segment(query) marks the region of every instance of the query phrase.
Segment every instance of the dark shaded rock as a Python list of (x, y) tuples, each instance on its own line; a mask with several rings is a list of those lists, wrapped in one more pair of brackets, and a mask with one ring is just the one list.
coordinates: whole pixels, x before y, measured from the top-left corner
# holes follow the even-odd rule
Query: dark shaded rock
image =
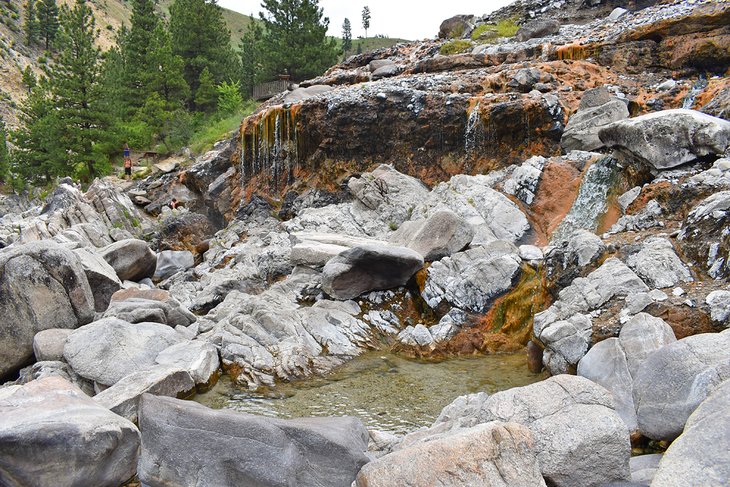
[(164, 280), (179, 272), (185, 271), (195, 265), (195, 258), (192, 252), (185, 250), (178, 251), (172, 250), (164, 250), (158, 254), (157, 260), (157, 264), (154, 275), (154, 279), (159, 280)]
[(475, 17), (472, 15), (457, 15), (445, 20), (441, 24), (439, 30), (438, 37), (443, 39), (454, 38), (459, 38), (467, 36), (470, 33), (474, 26), (473, 21)]
[(76, 254), (51, 241), (41, 241), (0, 250), (0, 348), (0, 377), (10, 374), (32, 360), (33, 354), (33, 338), (38, 331), (53, 328), (74, 328), (92, 321), (94, 314), (94, 298), (82, 266)]
[(726, 120), (730, 120), (730, 87), (725, 87), (718, 92), (711, 100), (700, 109), (702, 112), (715, 117), (722, 118)]
[(404, 247), (396, 247), (377, 245), (370, 245), (356, 247), (343, 252), (339, 256), (332, 259), (324, 266), (322, 277), (322, 289), (329, 295), (337, 299), (344, 300), (355, 298), (364, 292), (389, 289), (404, 285), (423, 265), (423, 258), (416, 252)]
[(206, 247), (205, 243), (214, 235), (217, 230), (216, 228), (205, 215), (191, 212), (184, 212), (179, 214), (167, 217), (163, 222), (155, 237), (159, 250), (169, 250), (180, 251), (187, 250), (197, 255), (201, 249)]
[(125, 280), (137, 281), (154, 275), (157, 259), (156, 255), (145, 241), (136, 239), (127, 239), (112, 244), (104, 248), (99, 251), (104, 260), (113, 268), (120, 279)]
[(543, 368), (543, 350), (540, 346), (536, 344), (531, 340), (527, 343), (527, 353), (528, 361), (527, 359), (528, 370), (533, 373), (538, 373), (542, 372)]
[(682, 226), (677, 242), (684, 255), (688, 257), (698, 266), (715, 279), (730, 277), (730, 234), (726, 231), (730, 224), (730, 191), (720, 191), (702, 201), (690, 212)]
[(272, 486), (309, 485), (341, 487), (350, 485), (360, 469), (369, 459), (367, 455), (368, 433), (360, 421), (350, 417), (332, 418), (303, 418), (291, 420), (280, 420), (222, 410), (212, 410), (195, 403), (145, 394), (141, 397), (139, 414), (140, 428), (143, 432), (141, 456), (137, 472), (141, 481), (153, 487), (173, 485), (177, 487), (189, 487), (229, 485)]
[(537, 19), (527, 23), (519, 28), (515, 36), (517, 40), (523, 42), (531, 39), (544, 37), (558, 33), (560, 29), (560, 24), (558, 21), (551, 19)]
[(0, 390), (0, 484), (7, 487), (74, 487), (84, 485), (117, 487), (135, 475), (140, 438), (139, 430), (131, 423), (97, 404), (76, 387), (59, 377), (47, 377), (10, 391)]

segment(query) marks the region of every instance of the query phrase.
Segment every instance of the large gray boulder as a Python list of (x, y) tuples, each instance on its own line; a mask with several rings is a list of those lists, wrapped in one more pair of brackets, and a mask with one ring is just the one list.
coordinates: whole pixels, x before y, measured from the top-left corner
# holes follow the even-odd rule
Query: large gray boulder
[(447, 406), (431, 428), (409, 434), (403, 440), (400, 447), (407, 448), (411, 445), (446, 437), (455, 429), (468, 428), (491, 421), (514, 422), (527, 426), (532, 434), (541, 472), (547, 484), (562, 487), (582, 487), (629, 479), (630, 438), (628, 430), (615, 411), (610, 393), (600, 386), (584, 378), (570, 375), (558, 375), (541, 382), (496, 393), (491, 396), (481, 393), (459, 398), (451, 405)]
[(577, 368), (577, 374), (605, 387), (612, 394), (617, 412), (626, 425), (629, 431), (633, 432), (637, 427), (636, 414), (632, 394), (632, 377), (629, 371), (626, 355), (620, 345), (618, 338), (610, 338), (595, 344), (580, 361)]
[(42, 241), (0, 250), (0, 347), (0, 377), (7, 375), (33, 359), (33, 338), (38, 331), (53, 328), (74, 328), (90, 322), (94, 316), (94, 297), (81, 264), (75, 254), (50, 241)]
[(442, 210), (435, 213), (428, 218), (423, 220), (404, 222), (398, 230), (388, 239), (391, 244), (407, 247), (421, 254), (425, 261), (435, 261), (460, 251), (470, 244), (474, 234), (471, 225), (455, 213), (449, 210)]
[(156, 263), (156, 267), (153, 278), (157, 280), (163, 280), (179, 272), (192, 268), (195, 264), (195, 259), (193, 253), (186, 250), (180, 251), (166, 250), (159, 253)]
[(122, 287), (122, 283), (115, 271), (99, 254), (87, 248), (82, 248), (74, 250), (80, 261), (94, 296), (94, 306), (96, 312), (104, 312), (107, 308), (111, 299), (112, 295)]
[(564, 151), (579, 150), (592, 151), (604, 147), (604, 143), (599, 138), (599, 130), (611, 123), (630, 118), (626, 103), (614, 97), (611, 101), (596, 107), (581, 109), (570, 118), (561, 138), (561, 146)]
[(123, 378), (107, 389), (94, 396), (94, 401), (105, 408), (135, 423), (138, 421), (138, 409), (140, 397), (145, 393), (159, 396), (182, 397), (189, 396), (195, 389), (195, 382), (187, 371), (179, 367), (167, 365), (157, 365), (148, 369), (128, 375)]
[(279, 420), (223, 410), (212, 410), (195, 403), (143, 394), (140, 404), (140, 428), (142, 432), (142, 451), (138, 467), (139, 480), (151, 487), (172, 486), (193, 487), (233, 485), (278, 486), (302, 485), (331, 486), (350, 486), (361, 467), (369, 461), (367, 454), (368, 433), (360, 421), (350, 417)]
[(104, 259), (115, 271), (119, 278), (123, 281), (125, 280), (136, 281), (153, 276), (156, 268), (157, 258), (155, 254), (150, 248), (146, 241), (136, 239), (126, 239), (114, 243), (106, 247), (102, 248), (99, 252)]
[(474, 312), (485, 312), (494, 299), (509, 289), (518, 277), (521, 269), (522, 261), (519, 255), (519, 250), (511, 243), (504, 241), (495, 241), (490, 244), (454, 254), (434, 263), (428, 270), (427, 280), (421, 295), (434, 310), (444, 301), (448, 302), (451, 306)]
[(661, 461), (652, 481), (652, 487), (679, 487), (691, 485), (701, 485), (705, 487), (720, 487), (730, 485), (730, 459), (728, 455), (730, 448), (730, 414), (730, 381), (726, 380), (713, 391), (697, 408), (688, 419), (683, 432), (668, 448)]
[(540, 38), (558, 33), (560, 29), (560, 24), (558, 21), (551, 19), (536, 19), (525, 24), (519, 28), (515, 36), (518, 41), (523, 42), (535, 38)]
[(63, 352), (66, 340), (73, 330), (60, 328), (53, 328), (38, 332), (33, 339), (33, 350), (36, 361), (58, 361), (63, 360)]
[(166, 348), (177, 343), (184, 341), (184, 337), (168, 326), (156, 323), (141, 323), (133, 324), (114, 318), (105, 318), (75, 330), (68, 338), (64, 350), (64, 358), (79, 375), (105, 386), (111, 386), (127, 375), (146, 369), (154, 365), (157, 355)]
[(395, 288), (404, 285), (423, 265), (423, 259), (420, 254), (410, 249), (403, 247), (372, 245), (356, 247), (343, 252), (338, 256), (330, 260), (325, 266), (322, 273), (322, 289), (329, 295), (336, 299), (345, 300), (354, 298), (365, 292)]
[(178, 326), (188, 326), (196, 321), (196, 317), (176, 300), (168, 296), (165, 300), (151, 299), (147, 299), (140, 297), (132, 297), (122, 300), (113, 299), (102, 317), (107, 318), (114, 317), (131, 323), (152, 322), (166, 324), (173, 327)]
[(7, 487), (74, 487), (84, 485), (107, 487), (118, 487), (134, 476), (136, 469), (140, 437), (138, 429), (129, 421), (98, 405), (80, 390), (60, 377), (49, 377), (34, 381), (0, 396), (0, 485)]
[(599, 138), (606, 146), (620, 149), (658, 169), (666, 169), (678, 166), (708, 155), (722, 155), (730, 145), (730, 122), (692, 110), (676, 109), (656, 112), (630, 119), (616, 122), (599, 130)]
[(613, 396), (617, 412), (627, 426), (629, 431), (634, 432), (638, 427), (636, 411), (633, 395), (633, 380), (638, 369), (650, 354), (667, 344), (676, 341), (674, 334), (670, 326), (661, 319), (644, 313), (639, 313), (626, 323), (622, 328), (618, 338), (609, 338), (594, 345), (578, 363), (577, 374), (593, 381), (609, 390)]
[(214, 345), (205, 341), (199, 340), (194, 340), (175, 344), (165, 349), (158, 354), (155, 360), (156, 363), (184, 369), (189, 373), (196, 384), (205, 384), (209, 382), (214, 375), (218, 373), (220, 366), (218, 351)]
[(639, 252), (630, 256), (627, 261), (628, 265), (647, 283), (654, 288), (664, 288), (673, 287), (680, 283), (684, 283), (694, 281), (688, 268), (678, 257), (670, 241), (664, 238), (654, 238), (646, 241)]
[(633, 395), (636, 406), (639, 430), (646, 436), (653, 439), (672, 440), (681, 434), (688, 417), (707, 396), (716, 385), (730, 377), (730, 361), (727, 356), (730, 345), (730, 329), (720, 333), (710, 333), (691, 336), (669, 344), (648, 356), (638, 370), (634, 379)]
[(545, 486), (536, 458), (533, 438), (528, 428), (518, 423), (503, 423), (495, 421), (456, 431), (448, 436), (396, 451), (364, 466), (358, 475), (355, 485), (359, 487), (426, 486), (454, 487), (483, 485), (492, 487)]

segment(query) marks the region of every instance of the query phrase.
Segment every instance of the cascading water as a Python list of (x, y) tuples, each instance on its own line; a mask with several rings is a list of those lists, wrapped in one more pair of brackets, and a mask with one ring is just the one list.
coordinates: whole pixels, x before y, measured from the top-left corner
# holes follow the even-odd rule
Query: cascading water
[(468, 116), (464, 138), (464, 146), (467, 156), (473, 155), (477, 150), (479, 143), (479, 138), (481, 131), (481, 123), (480, 106), (481, 100), (479, 99), (469, 113)]
[(682, 108), (685, 109), (692, 109), (695, 104), (696, 99), (699, 94), (707, 87), (708, 83), (707, 79), (704, 75), (700, 75), (697, 81), (692, 87), (688, 93), (683, 99)]
[(620, 169), (616, 160), (608, 156), (601, 159), (589, 167), (584, 176), (576, 199), (567, 215), (553, 234), (552, 241), (556, 242), (564, 240), (570, 236), (576, 229), (583, 229), (594, 231), (599, 227), (601, 217), (608, 211), (608, 196), (610, 191), (617, 182)]
[(244, 123), (241, 130), (241, 164), (242, 184), (246, 185), (251, 178), (260, 174), (268, 176), (269, 185), (276, 190), (280, 184), (288, 184), (292, 182), (295, 167), (298, 163), (298, 132), (296, 128), (296, 120), (297, 112), (295, 108), (274, 107), (254, 118), (247, 119)]

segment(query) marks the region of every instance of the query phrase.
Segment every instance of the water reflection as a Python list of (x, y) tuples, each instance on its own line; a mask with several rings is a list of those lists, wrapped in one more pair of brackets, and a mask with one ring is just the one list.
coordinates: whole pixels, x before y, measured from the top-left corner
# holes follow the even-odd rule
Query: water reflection
[(460, 395), (482, 391), (492, 393), (512, 387), (525, 385), (541, 380), (544, 376), (528, 373), (525, 354), (483, 356), (451, 359), (437, 363), (427, 363), (410, 360), (382, 351), (366, 353), (323, 377), (283, 384), (274, 388), (251, 392), (237, 387), (225, 376), (210, 392), (196, 397), (196, 401), (213, 408), (226, 408), (248, 413), (281, 418), (350, 415), (357, 416), (369, 427), (402, 434), (431, 424), (443, 407)]

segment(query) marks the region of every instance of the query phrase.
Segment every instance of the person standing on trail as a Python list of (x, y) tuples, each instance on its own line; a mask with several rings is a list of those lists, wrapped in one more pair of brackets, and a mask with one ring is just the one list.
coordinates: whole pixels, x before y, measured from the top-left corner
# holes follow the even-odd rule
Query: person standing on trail
[(124, 166), (125, 180), (128, 176), (131, 180), (132, 170), (132, 161), (129, 147), (127, 143), (125, 143), (123, 148)]

